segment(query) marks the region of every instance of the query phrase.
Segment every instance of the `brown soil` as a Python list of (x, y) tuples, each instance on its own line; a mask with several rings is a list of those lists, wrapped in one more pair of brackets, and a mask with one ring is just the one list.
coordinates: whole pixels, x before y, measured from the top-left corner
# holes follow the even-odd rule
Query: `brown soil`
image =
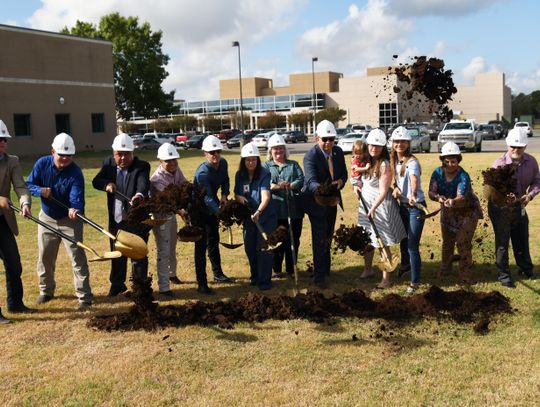
[(282, 244), (287, 240), (289, 236), (287, 227), (283, 226), (278, 226), (274, 231), (267, 235), (267, 240), (259, 249), (264, 251), (269, 250), (270, 247), (274, 247), (277, 244), (281, 242)]
[(322, 183), (318, 187), (315, 192), (315, 196), (328, 197), (334, 197), (339, 196), (339, 189), (337, 184), (333, 183), (329, 180), (327, 180)]
[(370, 235), (363, 227), (355, 225), (347, 226), (342, 223), (334, 233), (333, 241), (334, 245), (334, 255), (339, 252), (343, 253), (348, 248), (353, 251), (363, 254), (365, 249), (371, 243)]
[(483, 171), (482, 170), (483, 182), (484, 185), (488, 185), (494, 188), (497, 192), (503, 196), (506, 196), (511, 193), (515, 193), (517, 185), (517, 181), (514, 177), (515, 171), (516, 169), (514, 165), (506, 165), (496, 168), (489, 168)]
[(235, 200), (227, 200), (225, 204), (220, 205), (218, 213), (218, 218), (222, 226), (225, 228), (231, 227), (235, 224), (239, 225), (243, 224), (246, 219), (249, 219), (251, 214), (249, 208), (245, 205), (240, 203)]
[[(435, 318), (450, 319), (458, 323), (473, 323), (477, 321), (489, 321), (490, 316), (500, 313), (508, 313), (512, 312), (508, 298), (496, 291), (485, 293), (478, 293), (462, 290), (447, 292), (433, 285), (427, 292), (407, 297), (402, 297), (396, 294), (390, 294), (378, 299), (370, 299), (360, 288), (339, 296), (335, 295), (327, 298), (320, 292), (310, 292), (293, 297), (285, 296), (267, 297), (260, 294), (251, 292), (235, 300), (208, 303), (200, 301), (191, 302), (178, 306), (159, 306), (154, 300), (151, 289), (151, 278), (140, 282), (134, 282), (132, 289), (135, 303), (128, 312), (105, 316), (96, 316), (88, 321), (88, 326), (96, 329), (108, 331), (156, 330), (158, 328), (194, 325), (217, 325), (223, 328), (233, 328), (234, 324), (241, 322), (262, 322), (266, 320), (280, 320), (305, 319), (317, 322), (327, 321), (333, 317), (364, 318), (369, 319), (373, 318), (391, 321), (412, 321), (427, 318)], [(485, 332), (489, 322), (481, 322), (479, 330)]]
[(203, 229), (199, 227), (186, 225), (178, 230), (177, 234), (178, 240), (185, 242), (194, 242), (200, 240), (203, 234)]

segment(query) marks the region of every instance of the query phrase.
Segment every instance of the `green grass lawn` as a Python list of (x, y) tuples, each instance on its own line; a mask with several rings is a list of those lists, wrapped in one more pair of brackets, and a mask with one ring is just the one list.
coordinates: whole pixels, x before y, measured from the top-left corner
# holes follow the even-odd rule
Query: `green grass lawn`
[[(56, 299), (39, 307), (39, 313), (24, 316), (6, 314), (15, 323), (0, 327), (0, 340), (3, 344), (0, 356), (0, 405), (130, 406), (135, 405), (306, 405), (537, 405), (540, 392), (540, 280), (517, 280), (517, 290), (504, 289), (497, 282), (494, 264), (492, 227), (487, 216), (477, 230), (478, 243), (474, 247), (476, 291), (500, 290), (511, 299), (515, 314), (494, 317), (488, 335), (476, 335), (470, 326), (429, 319), (398, 326), (389, 323), (386, 333), (377, 338), (373, 333), (380, 330), (377, 320), (336, 319), (327, 323), (316, 323), (303, 320), (269, 321), (258, 324), (240, 324), (231, 330), (208, 327), (169, 328), (155, 332), (100, 332), (86, 328), (86, 321), (93, 315), (125, 311), (132, 305), (126, 297), (107, 299), (109, 263), (91, 263), (91, 283), (95, 296), (95, 306), (87, 313), (77, 313), (70, 265), (64, 250), (60, 249), (56, 272)], [(422, 290), (435, 283), (446, 289), (459, 289), (455, 274), (440, 281), (435, 276), (440, 259), (439, 223), (437, 217), (426, 223), (421, 246), (423, 261)], [(22, 260), (26, 304), (32, 307), (38, 294), (36, 268), (37, 255), (36, 224), (19, 219), (21, 232), (18, 239)], [(235, 298), (250, 291), (248, 263), (242, 248), (221, 251), (224, 272), (238, 280), (235, 284), (213, 285), (217, 293), (212, 299)], [(333, 256), (331, 290), (339, 294), (353, 287), (371, 291), (377, 280), (366, 281), (358, 279), (363, 263), (361, 256), (347, 252)], [(106, 195), (92, 188), (91, 181), (101, 166), (104, 154), (80, 154), (75, 160), (83, 169), (86, 181), (86, 215), (102, 225), (107, 225)], [(196, 291), (192, 243), (178, 243), (179, 277), (187, 283), (172, 287), (177, 297), (167, 304), (178, 304), (203, 298)], [(476, 191), (481, 192), (481, 170), (489, 166), (499, 153), (465, 154), (462, 165), (472, 177)], [(540, 263), (540, 250), (536, 238), (540, 233), (540, 201), (537, 197), (528, 207), (533, 263)], [(304, 263), (312, 258), (309, 222), (305, 217), (299, 260), (301, 288), (312, 288)], [(345, 212), (338, 211), (338, 223), (355, 224), (358, 205), (348, 184), (344, 192)], [(189, 180), (203, 159), (200, 151), (181, 151), (180, 166)], [(85, 225), (85, 243), (99, 250), (108, 250), (108, 238)], [(421, 154), (419, 158), (423, 168), (423, 186), (426, 191), (430, 174), (438, 163), (437, 154)], [(278, 280), (269, 295), (290, 293), (292, 281)], [(225, 151), (233, 181), (240, 154)], [(151, 236), (149, 273), (156, 274), (155, 244)], [(386, 292), (403, 294), (408, 280), (394, 280), (394, 286)], [(5, 273), (0, 273), (0, 303), (5, 310)], [(140, 155), (156, 168), (155, 152), (145, 152)], [(24, 174), (28, 174), (33, 162), (23, 160)], [(37, 217), (40, 202), (34, 198), (33, 212)], [(240, 230), (235, 230), (235, 240), (241, 241)]]

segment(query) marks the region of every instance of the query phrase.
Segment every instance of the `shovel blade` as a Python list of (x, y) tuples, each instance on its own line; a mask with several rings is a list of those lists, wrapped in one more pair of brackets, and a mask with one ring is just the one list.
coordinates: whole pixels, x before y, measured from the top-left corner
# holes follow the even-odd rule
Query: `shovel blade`
[(122, 253), (119, 251), (109, 251), (111, 252), (106, 252), (99, 256), (89, 259), (87, 260), (90, 262), (108, 261), (114, 259), (122, 257)]
[(221, 242), (219, 243), (224, 247), (228, 249), (235, 249), (242, 246), (243, 244), (244, 243), (233, 244)]
[(119, 230), (116, 236), (116, 241), (115, 239), (114, 246), (115, 250), (119, 251), (122, 255), (136, 260), (140, 260), (147, 256), (148, 252), (147, 244), (145, 242), (141, 237), (131, 233), (121, 230)]

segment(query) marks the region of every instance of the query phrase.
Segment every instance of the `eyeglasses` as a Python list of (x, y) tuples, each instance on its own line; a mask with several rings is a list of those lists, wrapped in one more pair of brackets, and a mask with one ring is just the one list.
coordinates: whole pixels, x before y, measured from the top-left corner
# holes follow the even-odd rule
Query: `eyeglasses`
[(215, 151), (212, 151), (206, 152), (211, 155), (221, 154), (221, 150), (213, 150)]
[(335, 137), (321, 137), (321, 141), (324, 143), (329, 142), (333, 142), (335, 141)]
[(58, 153), (56, 154), (60, 157), (72, 157), (72, 155), (70, 154), (58, 154)]
[(0, 142), (3, 142), (7, 143), (8, 141), (8, 139), (6, 138), (0, 138)]

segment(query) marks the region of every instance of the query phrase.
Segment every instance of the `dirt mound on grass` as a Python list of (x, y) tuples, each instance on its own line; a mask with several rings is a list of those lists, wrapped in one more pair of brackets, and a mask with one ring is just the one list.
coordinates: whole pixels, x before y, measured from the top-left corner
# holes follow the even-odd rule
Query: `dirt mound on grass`
[(480, 330), (489, 323), (489, 317), (498, 313), (511, 312), (509, 300), (497, 291), (486, 293), (475, 293), (463, 290), (448, 292), (434, 286), (424, 293), (408, 297), (390, 294), (378, 299), (371, 299), (362, 290), (358, 289), (343, 294), (326, 297), (320, 292), (310, 292), (293, 297), (285, 296), (268, 297), (257, 293), (251, 292), (235, 300), (210, 303), (199, 301), (191, 302), (178, 306), (159, 306), (153, 298), (151, 288), (151, 278), (139, 283), (133, 283), (133, 298), (135, 303), (127, 313), (95, 317), (88, 321), (88, 326), (100, 330), (111, 331), (154, 330), (158, 328), (197, 325), (207, 326), (214, 325), (229, 329), (239, 322), (262, 322), (266, 320), (280, 320), (305, 319), (317, 322), (322, 322), (334, 317), (378, 318), (393, 321), (413, 321), (428, 317), (451, 319), (458, 323), (473, 323), (478, 320), (482, 321)]

